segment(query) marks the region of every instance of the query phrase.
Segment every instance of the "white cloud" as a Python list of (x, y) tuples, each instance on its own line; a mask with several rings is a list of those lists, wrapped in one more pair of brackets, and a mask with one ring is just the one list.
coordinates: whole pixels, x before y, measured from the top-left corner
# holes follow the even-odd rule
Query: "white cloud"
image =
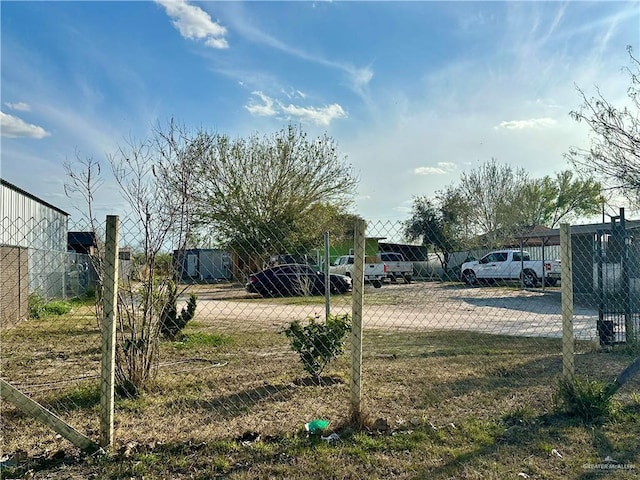
[(24, 102), (10, 103), (12, 102), (5, 102), (5, 104), (8, 108), (12, 110), (25, 111), (31, 111), (31, 109), (30, 105)]
[(252, 98), (245, 107), (253, 116), (274, 116), (281, 114), (299, 119), (299, 120), (311, 122), (317, 125), (328, 126), (334, 119), (347, 117), (346, 113), (340, 105), (335, 103), (324, 107), (310, 107), (291, 104), (285, 105), (259, 91), (255, 91), (251, 94), (258, 97), (261, 101), (261, 104)]
[(1, 134), (3, 137), (14, 138), (23, 137), (41, 139), (51, 134), (42, 128), (42, 127), (27, 123), (20, 118), (0, 112), (0, 122)]
[(372, 79), (374, 75), (373, 71), (370, 67), (361, 68), (345, 67), (345, 69), (349, 74), (351, 78), (352, 86), (356, 91), (361, 93), (368, 85)]
[(205, 45), (213, 48), (220, 49), (228, 48), (228, 42), (224, 37), (227, 32), (225, 27), (211, 20), (209, 14), (200, 8), (189, 4), (186, 0), (156, 0), (156, 2), (164, 7), (167, 13), (173, 19), (173, 24), (184, 38), (195, 40), (204, 40)]
[(447, 173), (447, 171), (442, 168), (438, 167), (418, 167), (414, 169), (414, 173), (417, 175), (442, 175)]
[[(261, 30), (249, 21), (248, 15), (243, 15), (239, 9), (229, 20), (237, 32), (254, 42), (271, 47), (294, 57), (302, 59), (320, 65), (343, 72), (348, 77), (348, 87), (358, 95), (365, 97), (367, 87), (374, 75), (373, 70), (369, 67), (358, 68), (347, 62), (328, 59), (320, 55), (310, 53), (296, 46), (292, 46)], [(236, 2), (233, 6), (237, 6)]]
[(522, 120), (504, 121), (499, 124), (496, 129), (500, 128), (510, 130), (519, 130), (533, 128), (543, 128), (552, 126), (557, 123), (555, 119), (549, 118), (535, 118), (537, 119)]
[(456, 164), (451, 162), (439, 162), (437, 165), (443, 169), (450, 171), (456, 170), (457, 168)]
[(303, 107), (290, 104), (289, 106), (280, 105), (282, 112), (302, 120), (307, 120), (319, 125), (328, 126), (334, 119), (347, 117), (343, 108), (338, 104), (334, 104), (319, 108), (311, 107)]
[(438, 162), (436, 167), (418, 167), (414, 169), (414, 174), (419, 175), (444, 175), (452, 172), (458, 169), (455, 163), (449, 162)]
[(411, 207), (401, 206), (395, 206), (397, 207), (393, 207), (393, 210), (400, 213), (405, 214), (411, 213), (412, 209)]
[(262, 104), (258, 104), (254, 99), (250, 100), (249, 104), (244, 107), (253, 115), (258, 116), (273, 116), (277, 114), (277, 112), (274, 108), (274, 100), (266, 95), (259, 91), (255, 91), (251, 93), (258, 97), (262, 100)]

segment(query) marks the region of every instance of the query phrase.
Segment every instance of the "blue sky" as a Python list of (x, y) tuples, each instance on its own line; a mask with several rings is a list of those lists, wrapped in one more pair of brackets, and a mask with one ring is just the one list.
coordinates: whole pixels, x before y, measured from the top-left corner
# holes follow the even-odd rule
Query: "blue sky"
[(536, 178), (568, 167), (562, 155), (571, 146), (588, 146), (587, 128), (571, 120), (568, 112), (580, 106), (575, 84), (592, 94), (596, 84), (610, 101), (623, 106), (629, 81), (620, 68), (628, 64), (627, 44), (640, 54), (640, 2), (195, 2), (182, 0), (149, 2), (1, 2), (1, 177), (78, 217), (71, 200), (64, 196), (64, 162), (91, 156), (103, 163), (105, 183), (97, 200), (99, 216), (125, 212), (109, 174), (105, 157), (129, 138), (146, 138), (154, 126), (173, 118), (190, 128), (202, 127), (237, 137), (255, 132), (270, 134), (293, 122), (312, 135), (331, 134), (361, 180), (353, 210), (373, 222), (406, 219), (415, 195), (430, 195), (458, 180), (460, 173), (491, 159), (524, 168)]

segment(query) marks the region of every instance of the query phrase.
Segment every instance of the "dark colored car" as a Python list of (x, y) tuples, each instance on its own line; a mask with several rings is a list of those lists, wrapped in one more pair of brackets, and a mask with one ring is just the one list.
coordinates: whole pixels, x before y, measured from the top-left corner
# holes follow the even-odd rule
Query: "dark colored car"
[[(325, 291), (325, 280), (324, 273), (317, 271), (308, 265), (302, 264), (286, 264), (271, 267), (249, 276), (246, 286), (246, 290), (251, 293), (258, 293), (265, 297), (273, 296), (323, 295)], [(330, 293), (345, 293), (352, 290), (352, 279), (344, 275), (330, 274)]]

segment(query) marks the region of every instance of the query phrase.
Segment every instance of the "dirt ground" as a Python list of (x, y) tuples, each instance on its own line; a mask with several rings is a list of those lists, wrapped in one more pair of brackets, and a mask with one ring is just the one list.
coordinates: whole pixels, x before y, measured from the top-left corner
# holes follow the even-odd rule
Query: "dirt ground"
[[(371, 328), (426, 331), (433, 330), (464, 330), (487, 333), (537, 337), (552, 337), (557, 338), (562, 336), (562, 310), (560, 289), (556, 288), (544, 292), (497, 286), (473, 287), (435, 282), (417, 282), (410, 284), (387, 284), (378, 290), (366, 285), (363, 312), (364, 328)], [(197, 285), (187, 289), (198, 295), (200, 319), (221, 326), (226, 325), (237, 328), (240, 321), (244, 326), (260, 329), (271, 326), (281, 326), (292, 320), (324, 315), (325, 309), (323, 298), (302, 304), (281, 299), (262, 299), (254, 295), (247, 294), (241, 286), (217, 286)], [(574, 305), (574, 337), (581, 340), (591, 340), (597, 338), (596, 330), (597, 310)], [(338, 314), (351, 312), (351, 296), (347, 295), (332, 299), (331, 311)]]

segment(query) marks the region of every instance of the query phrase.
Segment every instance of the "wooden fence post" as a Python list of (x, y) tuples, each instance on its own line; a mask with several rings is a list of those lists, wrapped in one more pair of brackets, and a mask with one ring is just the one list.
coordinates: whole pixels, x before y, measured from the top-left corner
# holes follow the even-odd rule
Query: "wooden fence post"
[(352, 321), (351, 344), (352, 348), (351, 357), (351, 378), (350, 382), (351, 398), (351, 410), (352, 418), (360, 422), (362, 419), (362, 380), (361, 376), (362, 372), (362, 349), (363, 331), (362, 316), (364, 296), (364, 273), (365, 251), (365, 231), (366, 225), (364, 220), (356, 220), (354, 236), (354, 262), (352, 279), (353, 283), (352, 300)]
[(78, 431), (53, 413), (27, 396), (19, 390), (0, 378), (0, 398), (13, 404), (24, 413), (34, 418), (55, 431), (79, 448), (90, 453), (93, 453), (100, 450), (100, 446), (92, 440)]
[(101, 410), (100, 443), (103, 448), (112, 447), (114, 438), (114, 405), (115, 383), (115, 356), (116, 334), (117, 300), (119, 267), (118, 262), (119, 216), (107, 216), (104, 273), (104, 293), (103, 302), (104, 318), (102, 330), (101, 392)]
[(569, 224), (563, 223), (560, 227), (561, 259), (561, 299), (562, 309), (563, 337), (562, 346), (563, 370), (562, 374), (565, 381), (572, 381), (575, 373), (574, 346), (573, 317), (573, 278), (571, 230)]

